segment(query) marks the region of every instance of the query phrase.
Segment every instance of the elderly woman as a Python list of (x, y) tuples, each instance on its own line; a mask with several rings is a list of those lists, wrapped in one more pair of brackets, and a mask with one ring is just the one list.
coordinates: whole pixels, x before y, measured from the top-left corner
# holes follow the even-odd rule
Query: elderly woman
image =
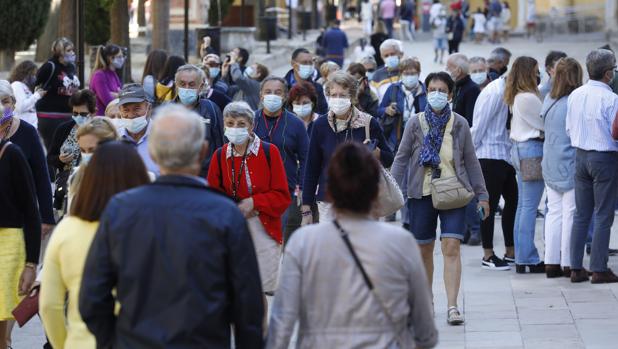
[[(407, 172), (407, 205), (410, 215), (410, 230), (418, 241), (430, 286), (433, 280), (433, 258), (438, 216), (441, 224), (441, 247), (444, 260), (444, 279), (448, 303), (447, 320), (450, 325), (462, 324), (465, 320), (457, 306), (457, 301), (461, 277), (460, 244), (464, 237), (466, 205), (476, 196), (479, 200), (479, 211), (486, 217), (489, 212), (488, 197), (483, 176), (472, 142), (468, 123), (462, 116), (451, 112), (448, 102), (452, 95), (454, 83), (447, 72), (430, 73), (425, 82), (428, 93), (427, 98), (428, 104), (424, 110), (410, 119), (406, 126), (403, 137), (392, 168), (393, 175), (401, 188)], [(441, 188), (440, 183), (448, 180), (463, 195), (457, 195), (455, 201), (438, 197), (434, 188)]]
[(405, 125), (410, 118), (419, 112), (424, 111), (427, 103), (426, 88), (419, 79), (421, 68), (420, 62), (414, 58), (407, 58), (402, 60), (399, 66), (399, 70), (400, 74), (399, 81), (392, 84), (388, 87), (377, 111), (379, 115), (384, 132), (390, 146), (396, 151), (399, 145)]
[[(271, 349), (287, 349), (297, 321), (300, 321), (296, 348), (430, 348), (436, 345), (438, 336), (433, 317), (430, 293), (417, 244), (411, 235), (402, 228), (372, 219), (369, 214), (378, 194), (380, 171), (380, 164), (366, 147), (358, 143), (347, 143), (340, 146), (333, 156), (328, 172), (329, 178), (327, 191), (332, 198), (336, 220), (304, 227), (297, 231), (287, 245), (281, 275), (281, 286), (273, 305), (267, 347)], [(377, 292), (372, 294), (360, 270), (362, 265)], [(359, 256), (356, 261), (352, 252)], [(353, 292), (341, 292), (345, 289)]]
[(367, 143), (368, 147), (372, 148), (374, 154), (386, 168), (391, 166), (393, 159), (393, 153), (383, 134), (378, 121), (354, 106), (357, 102), (357, 82), (355, 78), (342, 71), (332, 73), (325, 87), (330, 112), (314, 121), (312, 129), (306, 166), (302, 197), (302, 210), (304, 224), (311, 223), (311, 205), (317, 201), (321, 221), (329, 221), (332, 217), (330, 213), (331, 205), (326, 200), (327, 167), (336, 147), (343, 142), (351, 142)]
[(282, 223), (281, 218), (291, 202), (284, 165), (278, 147), (263, 141), (254, 133), (254, 113), (246, 102), (232, 102), (223, 111), (225, 130), (225, 135), (229, 141), (215, 152), (211, 161), (207, 179), (210, 186), (223, 192), (230, 196), (238, 203), (238, 207), (247, 219), (256, 250), (263, 290), (266, 294), (276, 291), (282, 241)]

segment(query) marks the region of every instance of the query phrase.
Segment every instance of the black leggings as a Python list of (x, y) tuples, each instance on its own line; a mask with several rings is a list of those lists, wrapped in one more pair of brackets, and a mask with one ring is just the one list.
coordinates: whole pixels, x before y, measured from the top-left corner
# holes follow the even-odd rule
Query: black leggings
[(514, 246), (513, 231), (518, 198), (518, 192), (515, 169), (505, 161), (501, 160), (485, 159), (479, 159), (489, 196), (490, 213), (487, 219), (481, 222), (482, 245), (484, 249), (493, 249), (495, 215), (499, 202), (501, 196), (504, 197), (505, 205), (502, 211), (502, 227), (504, 236), (505, 246), (510, 247)]

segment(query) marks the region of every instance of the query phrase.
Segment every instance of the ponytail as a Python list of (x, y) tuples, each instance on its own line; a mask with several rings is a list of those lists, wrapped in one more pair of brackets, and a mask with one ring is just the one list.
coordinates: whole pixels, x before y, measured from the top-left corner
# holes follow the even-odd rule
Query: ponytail
[(110, 64), (109, 59), (119, 53), (121, 50), (119, 46), (112, 44), (102, 45), (98, 46), (96, 56), (95, 62), (93, 67), (91, 77), (96, 71), (109, 68)]

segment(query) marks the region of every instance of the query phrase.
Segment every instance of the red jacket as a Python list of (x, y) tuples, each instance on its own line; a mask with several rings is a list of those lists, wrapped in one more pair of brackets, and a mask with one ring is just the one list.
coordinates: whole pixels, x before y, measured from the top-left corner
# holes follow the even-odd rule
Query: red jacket
[[(269, 148), (270, 156), (270, 168), (267, 160), (262, 141), (259, 141), (259, 149), (257, 156), (250, 151), (246, 159), (253, 195), (249, 195), (244, 169), (237, 191), (237, 201), (252, 197), (254, 202), (254, 208), (259, 214), (259, 218), (267, 233), (278, 243), (282, 245), (282, 223), (281, 218), (291, 202), (285, 170), (279, 150), (275, 145), (270, 144)], [(227, 158), (229, 142), (214, 153), (210, 163), (207, 179), (210, 186), (233, 197), (232, 176), (232, 158), (234, 162), (236, 181), (238, 181), (240, 167), (242, 158), (237, 156)]]

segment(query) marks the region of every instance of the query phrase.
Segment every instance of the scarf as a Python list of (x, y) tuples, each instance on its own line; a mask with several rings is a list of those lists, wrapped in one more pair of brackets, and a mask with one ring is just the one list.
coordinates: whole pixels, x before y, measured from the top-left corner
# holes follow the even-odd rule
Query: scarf
[(428, 131), (424, 138), (419, 159), (419, 165), (428, 167), (437, 168), (441, 161), (439, 154), (443, 140), (445, 129), (451, 115), (451, 110), (449, 105), (447, 104), (440, 114), (435, 114), (428, 103), (427, 103), (424, 114), (426, 120), (429, 127)]

